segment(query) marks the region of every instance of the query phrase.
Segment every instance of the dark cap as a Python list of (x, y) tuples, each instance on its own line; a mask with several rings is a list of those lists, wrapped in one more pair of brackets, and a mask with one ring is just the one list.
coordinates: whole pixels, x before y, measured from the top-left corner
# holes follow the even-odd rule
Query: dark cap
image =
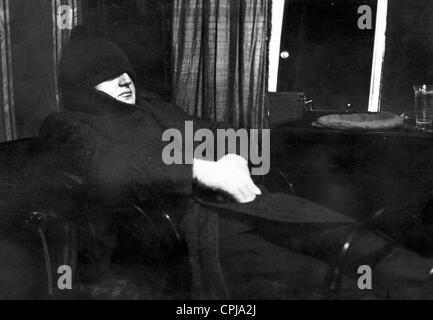
[(83, 88), (90, 89), (103, 82), (115, 78), (124, 73), (128, 73), (134, 80), (135, 74), (129, 60), (119, 47), (107, 40), (95, 37), (90, 35), (83, 26), (77, 26), (72, 30), (70, 42), (63, 49), (59, 67), (59, 77), (60, 87), (61, 91), (79, 88)]

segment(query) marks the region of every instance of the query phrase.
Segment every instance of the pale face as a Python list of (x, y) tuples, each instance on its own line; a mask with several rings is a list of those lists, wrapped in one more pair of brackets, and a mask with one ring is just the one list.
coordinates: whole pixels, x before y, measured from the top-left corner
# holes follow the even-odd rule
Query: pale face
[(123, 73), (123, 74), (116, 78), (103, 82), (99, 84), (95, 87), (96, 90), (101, 91), (109, 95), (119, 101), (124, 103), (131, 104), (136, 104), (136, 91), (134, 83), (130, 77), (127, 73)]

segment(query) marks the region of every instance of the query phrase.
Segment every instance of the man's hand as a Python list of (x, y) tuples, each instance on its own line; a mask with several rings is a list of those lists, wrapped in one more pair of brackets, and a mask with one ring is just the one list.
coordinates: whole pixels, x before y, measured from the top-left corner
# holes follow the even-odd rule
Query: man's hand
[(228, 154), (216, 162), (194, 159), (193, 170), (193, 178), (197, 179), (202, 184), (207, 187), (217, 190), (225, 191), (235, 198), (235, 200), (241, 203), (245, 203), (253, 201), (261, 192), (259, 188), (255, 185), (251, 178), (247, 161), (243, 158), (235, 154)]

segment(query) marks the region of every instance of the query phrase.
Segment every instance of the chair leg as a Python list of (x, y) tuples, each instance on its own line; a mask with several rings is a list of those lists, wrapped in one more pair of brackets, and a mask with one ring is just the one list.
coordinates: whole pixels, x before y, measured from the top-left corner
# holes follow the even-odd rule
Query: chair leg
[(341, 283), (343, 271), (344, 264), (349, 250), (357, 236), (361, 233), (360, 227), (355, 227), (355, 229), (351, 232), (343, 246), (337, 263), (335, 267), (331, 273), (331, 278), (329, 286), (330, 298), (337, 298), (340, 294)]
[[(56, 265), (55, 262), (57, 261), (59, 265), (66, 265), (70, 267), (72, 271), (72, 277), (74, 277), (76, 269), (77, 251), (77, 247), (75, 229), (73, 223), (60, 220), (55, 215), (38, 212), (32, 212), (29, 219), (32, 226), (37, 233), (41, 242), (47, 276), (48, 295), (52, 297), (55, 293), (54, 282), (54, 272), (58, 269), (52, 268)], [(49, 235), (56, 235), (50, 240)], [(53, 245), (48, 243), (53, 240), (54, 241)], [(58, 252), (61, 254), (56, 255)]]
[(329, 286), (330, 297), (335, 298), (340, 295), (341, 283), (343, 274), (343, 270), (345, 262), (347, 261), (350, 249), (355, 241), (356, 239), (369, 232), (375, 233), (381, 237), (389, 243), (389, 247), (396, 245), (392, 239), (386, 235), (376, 231), (375, 226), (376, 219), (384, 213), (385, 209), (381, 209), (374, 213), (373, 217), (369, 220), (360, 225), (355, 226), (352, 232), (350, 233), (342, 247), (337, 263), (331, 273), (331, 278)]

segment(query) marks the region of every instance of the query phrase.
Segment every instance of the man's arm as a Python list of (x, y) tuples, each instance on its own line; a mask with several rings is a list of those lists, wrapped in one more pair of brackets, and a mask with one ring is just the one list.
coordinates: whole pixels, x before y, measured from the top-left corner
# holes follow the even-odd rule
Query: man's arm
[(229, 154), (215, 162), (198, 159), (194, 159), (193, 168), (193, 178), (206, 187), (217, 190), (221, 190), (226, 192), (235, 198), (235, 200), (241, 203), (245, 203), (253, 201), (262, 192), (254, 183), (251, 178), (247, 162), (244, 158), (234, 154)]
[[(247, 160), (236, 154), (227, 154), (217, 161), (208, 161), (194, 158), (193, 167), (193, 178), (205, 187), (226, 192), (232, 196), (240, 203), (252, 202), (261, 192), (259, 188), (252, 182)], [(145, 103), (145, 107), (149, 110), (158, 122), (162, 124), (164, 128), (173, 128), (184, 131), (185, 121), (193, 121), (195, 130), (205, 128), (211, 130), (216, 137), (216, 129), (228, 129), (232, 128), (226, 123), (222, 122), (215, 122), (202, 120), (197, 117), (188, 115), (182, 108), (174, 104), (164, 102), (161, 100), (155, 99)]]

